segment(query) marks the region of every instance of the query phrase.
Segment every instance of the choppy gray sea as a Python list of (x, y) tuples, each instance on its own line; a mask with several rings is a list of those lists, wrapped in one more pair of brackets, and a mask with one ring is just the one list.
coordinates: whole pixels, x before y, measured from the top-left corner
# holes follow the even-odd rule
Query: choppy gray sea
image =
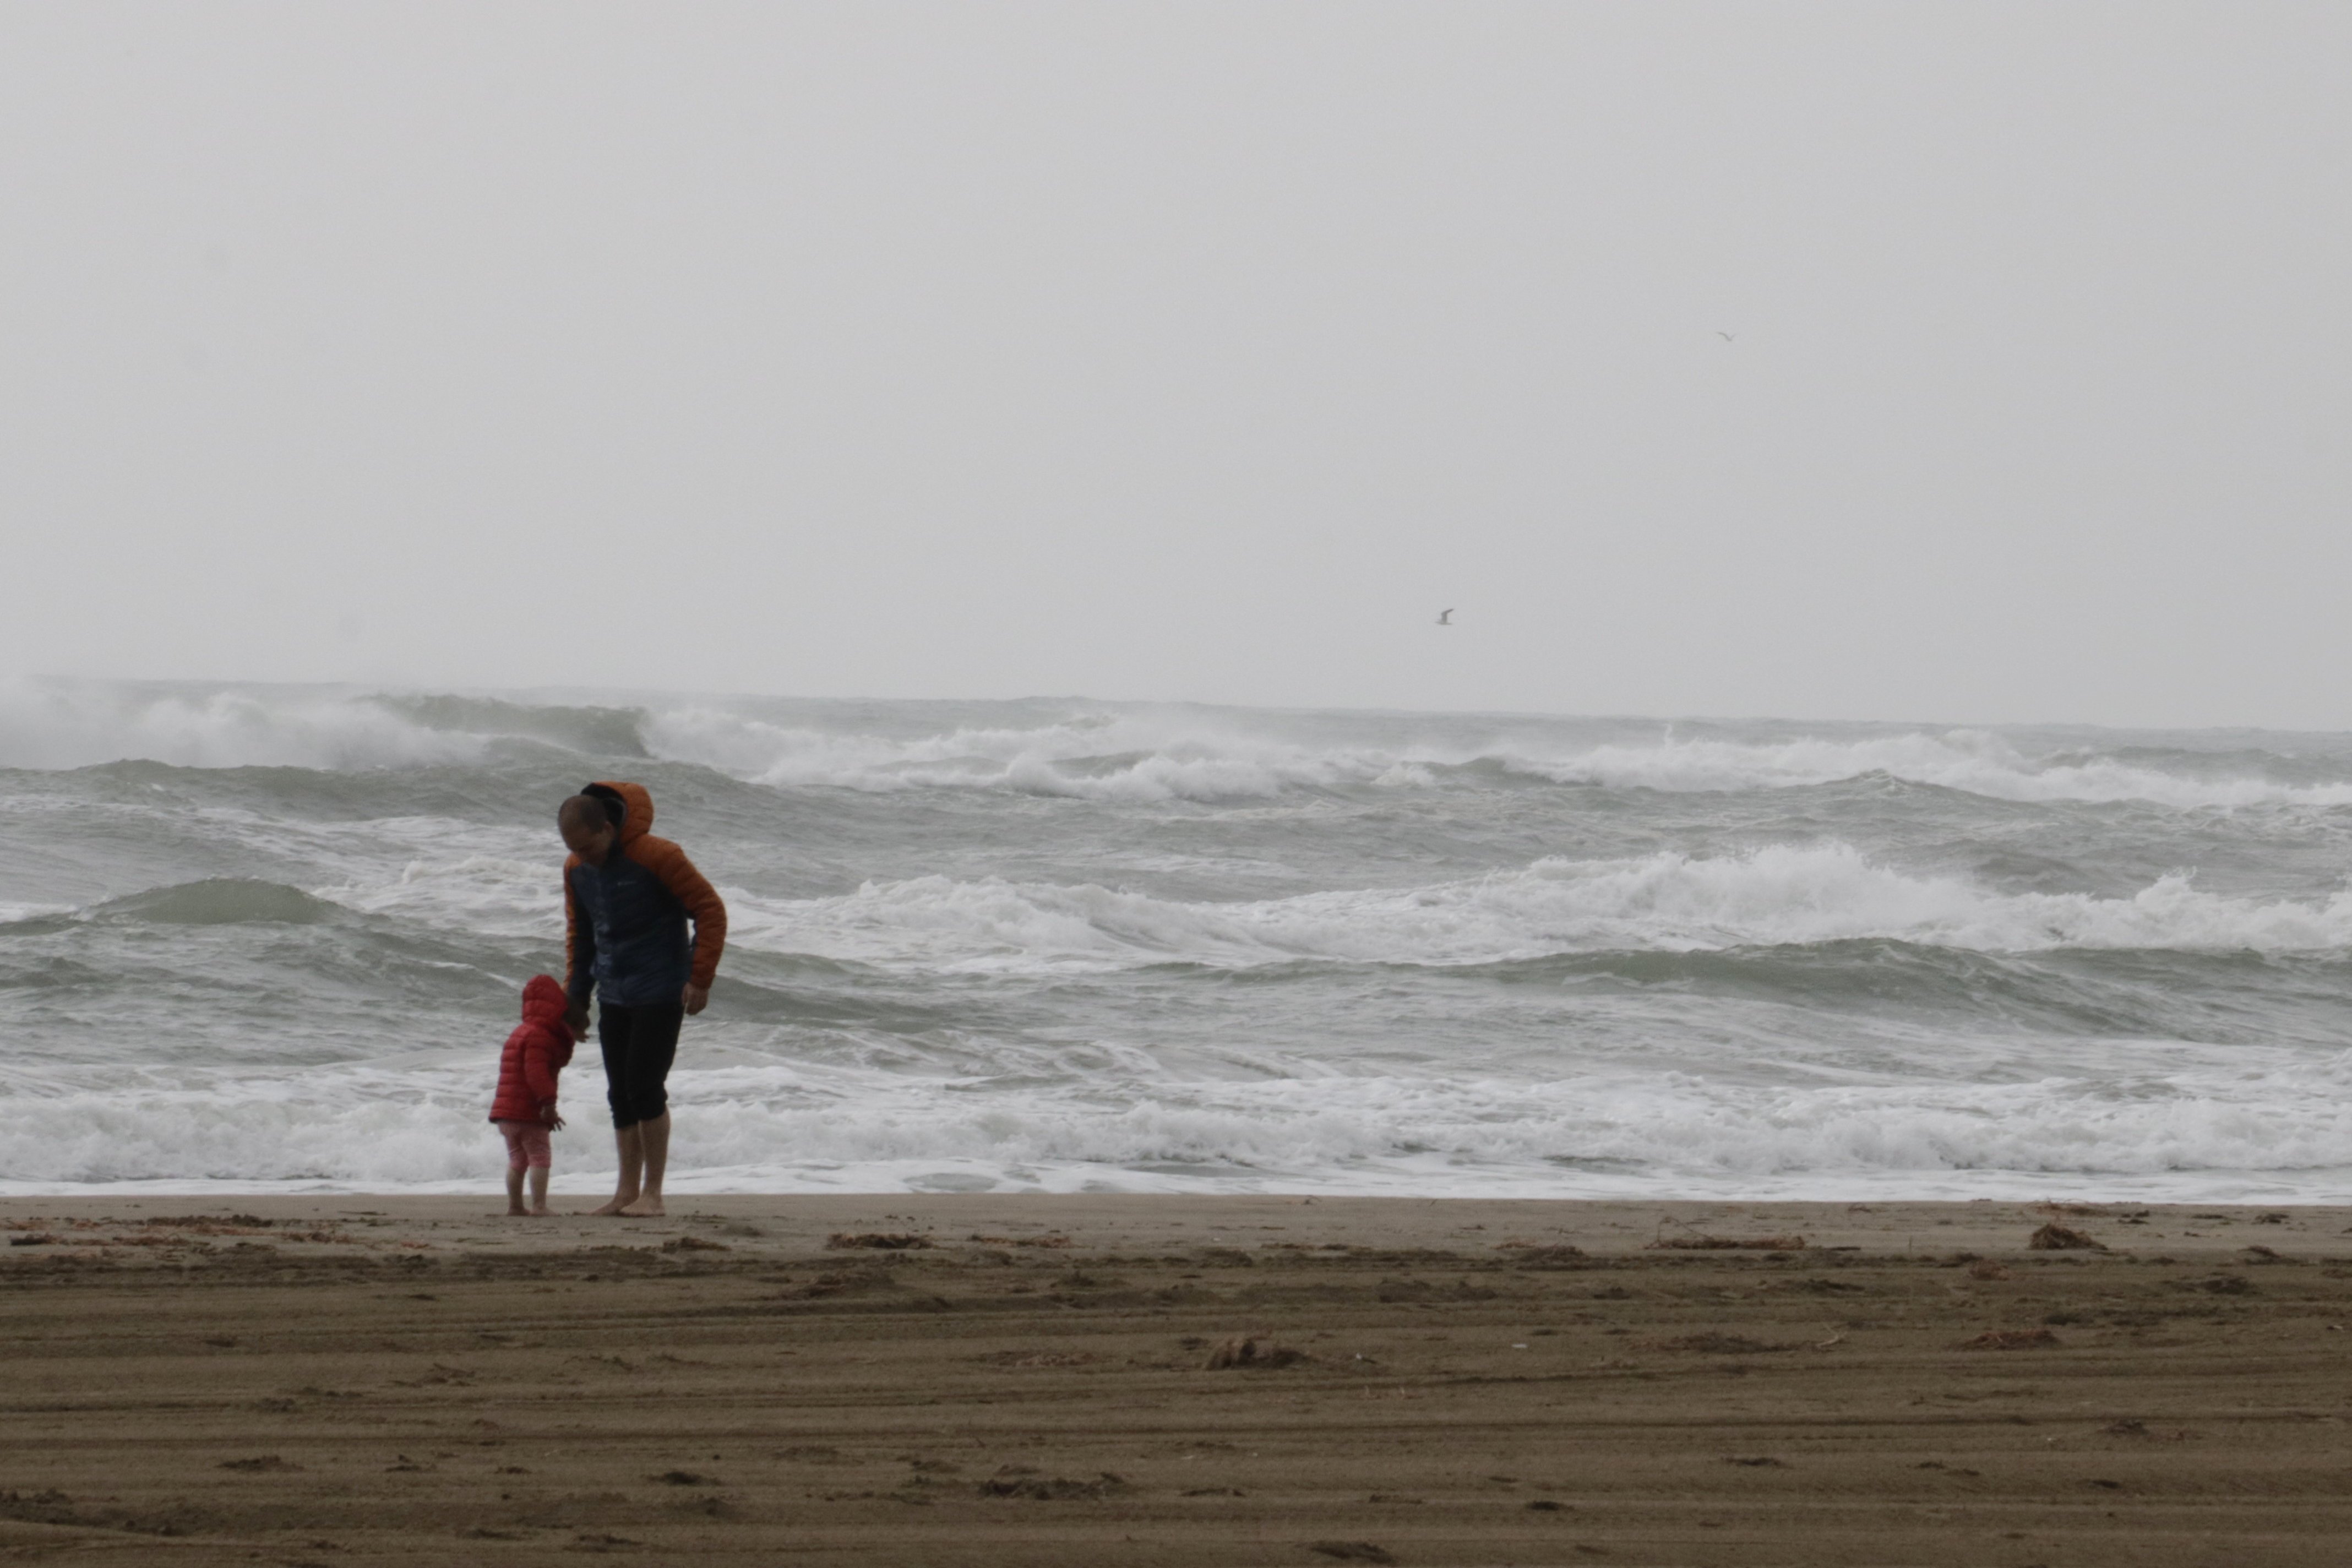
[[(673, 1083), (679, 1190), (1249, 1190), (1574, 1195), (2006, 1196), (2332, 1199), (2352, 1196), (2352, 736), (1264, 710), (1093, 701), (901, 702), (45, 682), (0, 687), (0, 1192), (150, 1184), (227, 1190), (486, 1188), (504, 1163), (486, 1104), (521, 980), (561, 963), (556, 801), (590, 778), (631, 777), (730, 904), (733, 934), (710, 1012), (689, 1026)], [(612, 1170), (593, 1044), (567, 1078), (556, 1186), (590, 1191)]]

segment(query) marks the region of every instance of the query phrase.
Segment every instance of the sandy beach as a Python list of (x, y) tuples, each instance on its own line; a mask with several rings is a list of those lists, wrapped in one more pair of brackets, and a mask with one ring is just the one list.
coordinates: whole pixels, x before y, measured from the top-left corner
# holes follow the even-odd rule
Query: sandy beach
[[(956, 1563), (2217, 1564), (2338, 1563), (2352, 1523), (2352, 1210), (1956, 1205), (1824, 1205), (1091, 1196), (688, 1197), (663, 1221), (505, 1220), (488, 1198), (153, 1196), (0, 1202), (9, 1246), (0, 1253), (0, 1556), (97, 1564), (642, 1561)], [(2037, 1250), (2028, 1238), (2052, 1224), (2079, 1244)]]

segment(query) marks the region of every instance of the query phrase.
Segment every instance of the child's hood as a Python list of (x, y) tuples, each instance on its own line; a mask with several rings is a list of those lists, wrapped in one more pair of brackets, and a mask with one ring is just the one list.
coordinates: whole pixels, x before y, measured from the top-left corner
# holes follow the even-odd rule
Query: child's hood
[(527, 1022), (542, 1026), (570, 1037), (562, 1026), (569, 1005), (568, 996), (562, 984), (550, 975), (542, 973), (534, 976), (527, 983), (522, 992), (521, 1016)]

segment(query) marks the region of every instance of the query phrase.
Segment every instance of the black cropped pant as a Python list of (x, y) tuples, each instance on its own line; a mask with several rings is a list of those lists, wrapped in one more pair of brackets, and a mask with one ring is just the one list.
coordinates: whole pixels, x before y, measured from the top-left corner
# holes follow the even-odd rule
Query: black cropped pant
[(599, 1011), (599, 1037), (614, 1126), (620, 1131), (659, 1117), (667, 1111), (666, 1078), (673, 1063), (685, 1012), (681, 1001), (635, 1005), (601, 1005)]

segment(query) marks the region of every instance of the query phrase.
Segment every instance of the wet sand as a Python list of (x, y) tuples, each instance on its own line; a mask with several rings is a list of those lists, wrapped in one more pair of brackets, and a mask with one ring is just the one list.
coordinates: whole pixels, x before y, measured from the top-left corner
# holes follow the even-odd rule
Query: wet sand
[[(1641, 1204), (1091, 1196), (687, 1197), (664, 1221), (505, 1220), (492, 1199), (149, 1197), (0, 1201), (0, 1559), (100, 1564), (644, 1562), (994, 1564), (1621, 1563), (1625, 1564), (2339, 1564), (2352, 1526), (2352, 1209)], [(2106, 1247), (2033, 1251), (2028, 1236), (2053, 1220)]]

